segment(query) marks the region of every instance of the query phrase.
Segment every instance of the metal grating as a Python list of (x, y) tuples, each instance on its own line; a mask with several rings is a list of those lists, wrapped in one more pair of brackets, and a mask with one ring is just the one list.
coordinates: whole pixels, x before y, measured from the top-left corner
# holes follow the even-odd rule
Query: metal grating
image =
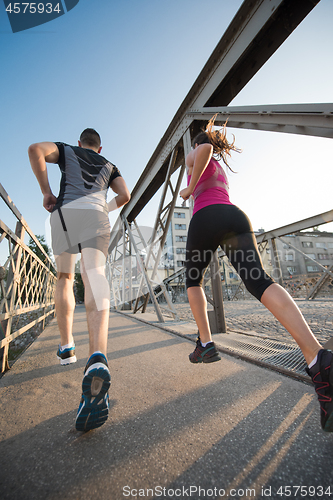
[(277, 340), (234, 333), (228, 333), (230, 334), (218, 335), (218, 340), (214, 334), (214, 341), (221, 351), (238, 356), (243, 359), (245, 359), (279, 371), (283, 373), (308, 382), (310, 380), (305, 371), (306, 365), (303, 354), (297, 345), (282, 342)]

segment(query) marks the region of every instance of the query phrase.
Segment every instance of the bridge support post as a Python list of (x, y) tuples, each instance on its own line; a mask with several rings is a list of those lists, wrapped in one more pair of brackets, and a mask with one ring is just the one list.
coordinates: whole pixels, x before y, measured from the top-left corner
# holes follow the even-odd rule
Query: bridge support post
[(213, 300), (214, 312), (214, 318), (209, 313), (209, 318), (210, 320), (212, 333), (226, 333), (226, 325), (224, 312), (223, 299), (222, 286), (221, 282), (220, 269), (218, 257), (218, 251), (216, 251), (213, 256), (210, 265), (211, 279)]
[(273, 267), (273, 277), (275, 281), (281, 285), (282, 285), (282, 275), (279, 257), (276, 245), (275, 238), (270, 238), (269, 242), (269, 246), (270, 250), (272, 263)]

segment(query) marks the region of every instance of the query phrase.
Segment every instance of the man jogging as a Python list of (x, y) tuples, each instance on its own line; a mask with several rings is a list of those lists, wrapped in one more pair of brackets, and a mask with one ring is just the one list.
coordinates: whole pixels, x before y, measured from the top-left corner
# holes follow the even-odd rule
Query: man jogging
[[(55, 306), (61, 341), (57, 354), (62, 366), (76, 361), (75, 346), (72, 332), (75, 303), (73, 285), (76, 255), (81, 252), (81, 272), (85, 290), (85, 304), (89, 336), (89, 357), (85, 370), (82, 385), (82, 396), (76, 419), (76, 430), (86, 431), (101, 426), (108, 418), (109, 405), (108, 392), (111, 379), (107, 359), (107, 344), (109, 313), (109, 287), (105, 275), (105, 266), (110, 236), (110, 228), (108, 212), (125, 205), (130, 199), (130, 194), (125, 182), (117, 168), (100, 154), (102, 148), (99, 134), (93, 129), (84, 129), (76, 147), (59, 142), (42, 142), (31, 145), (28, 150), (31, 166), (42, 191), (44, 208), (51, 213), (51, 224), (52, 246), (57, 268), (57, 283), (55, 293)], [(62, 174), (59, 194), (56, 198), (50, 188), (46, 163), (58, 163)], [(116, 193), (116, 197), (107, 204), (107, 191), (109, 187)]]

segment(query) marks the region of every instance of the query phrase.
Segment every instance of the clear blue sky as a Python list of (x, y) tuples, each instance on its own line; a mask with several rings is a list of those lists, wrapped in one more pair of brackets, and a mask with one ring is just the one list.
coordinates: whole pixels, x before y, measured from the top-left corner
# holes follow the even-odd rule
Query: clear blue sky
[[(0, 132), (2, 152), (0, 181), (35, 233), (44, 234), (47, 214), (42, 207), (42, 197), (28, 162), (27, 149), (31, 143), (48, 140), (76, 144), (80, 132), (87, 127), (96, 128), (102, 136), (103, 154), (117, 165), (131, 191), (182, 101), (241, 4), (240, 0), (209, 0), (209, 11), (202, 0), (80, 0), (79, 4), (66, 15), (39, 27), (13, 34), (6, 16), (4, 4), (0, 3), (1, 80)], [(333, 140), (234, 129), (237, 144), (244, 152), (235, 156), (231, 166), (239, 173), (230, 175), (231, 200), (248, 213), (255, 229), (263, 227), (267, 230), (331, 209), (332, 188)], [(315, 102), (332, 102), (333, 0), (322, 0), (230, 105)], [(56, 165), (49, 165), (52, 189), (57, 195), (60, 176)], [(152, 208), (143, 211), (137, 221), (142, 225), (153, 225)], [(13, 228), (12, 220), (1, 203), (1, 218)]]

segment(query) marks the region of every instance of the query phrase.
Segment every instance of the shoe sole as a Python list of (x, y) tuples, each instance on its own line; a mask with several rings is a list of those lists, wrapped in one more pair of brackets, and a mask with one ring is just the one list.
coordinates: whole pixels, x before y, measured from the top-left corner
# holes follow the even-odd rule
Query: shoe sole
[[(332, 412), (325, 423), (323, 430), (326, 432), (333, 432), (333, 412)], [(329, 382), (330, 386), (333, 386), (333, 358), (332, 358), (330, 366)]]
[(103, 363), (97, 363), (91, 366), (84, 376), (82, 384), (82, 399), (78, 411), (76, 419), (76, 429), (80, 431), (88, 431), (99, 427), (104, 424), (108, 417), (109, 408), (108, 393), (107, 395), (111, 382), (110, 374)]
[(64, 359), (57, 355), (57, 357), (60, 361), (60, 365), (64, 366), (65, 365), (71, 364), (77, 362), (77, 360), (76, 356), (72, 356), (68, 358)]
[(221, 358), (218, 353), (215, 355), (209, 358), (198, 358), (197, 360), (193, 360), (189, 357), (190, 362), (194, 364), (203, 363), (210, 363), (215, 362), (221, 360)]
[[(328, 418), (324, 426), (323, 430), (326, 432), (333, 432), (333, 411)], [(330, 371), (329, 382), (332, 387), (333, 385), (333, 357), (331, 363), (330, 367)]]

